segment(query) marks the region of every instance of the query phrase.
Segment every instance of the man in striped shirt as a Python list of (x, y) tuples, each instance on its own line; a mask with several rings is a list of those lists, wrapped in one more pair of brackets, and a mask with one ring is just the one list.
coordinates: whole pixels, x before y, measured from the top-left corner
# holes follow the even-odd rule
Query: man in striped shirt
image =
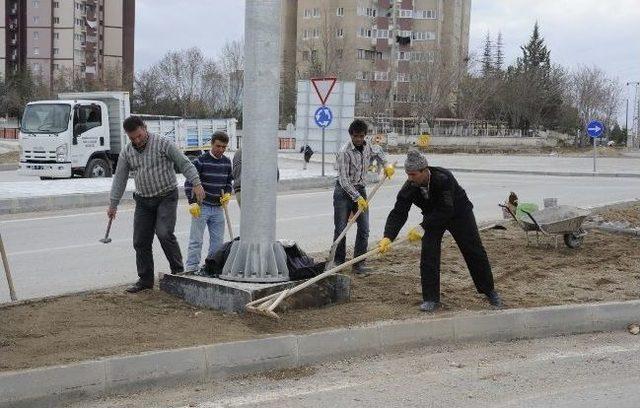
[[(225, 224), (224, 212), (222, 207), (226, 206), (231, 197), (232, 181), (232, 164), (229, 158), (224, 155), (229, 141), (228, 135), (222, 131), (216, 131), (213, 135), (210, 150), (197, 158), (193, 163), (196, 168), (205, 191), (205, 197), (199, 210), (191, 211), (192, 217), (185, 273), (199, 273), (204, 230), (208, 226), (209, 234), (209, 244), (208, 257), (212, 257), (223, 243)], [(198, 204), (192, 193), (192, 184), (188, 179), (185, 183), (185, 193), (192, 207), (197, 208)]]
[[(364, 210), (357, 220), (357, 231), (354, 252), (354, 258), (363, 254), (367, 251), (369, 233), (368, 206), (365, 184), (366, 171), (374, 159), (384, 164), (385, 177), (391, 177), (394, 172), (393, 166), (388, 165), (383, 151), (373, 152), (370, 145), (364, 141), (368, 130), (366, 122), (356, 118), (350, 125), (349, 130), (351, 141), (347, 142), (340, 150), (336, 158), (337, 168), (337, 180), (333, 195), (334, 217), (334, 241), (338, 237), (347, 225), (350, 215), (360, 209)], [(346, 240), (344, 237), (336, 248), (334, 261), (336, 265), (344, 264), (346, 256)], [(353, 271), (360, 276), (366, 276), (369, 272), (362, 262), (353, 266)]]
[(119, 157), (111, 188), (110, 203), (107, 214), (110, 219), (115, 218), (118, 205), (125, 191), (130, 171), (134, 172), (135, 187), (134, 198), (136, 205), (134, 215), (133, 245), (136, 252), (136, 263), (139, 280), (126, 291), (133, 293), (152, 288), (154, 281), (154, 263), (152, 249), (154, 233), (158, 238), (169, 263), (172, 275), (184, 272), (181, 252), (176, 238), (174, 234), (178, 197), (176, 174), (176, 168), (195, 186), (193, 191), (198, 201), (203, 201), (205, 193), (196, 169), (183, 153), (168, 139), (149, 133), (140, 117), (132, 116), (123, 121), (123, 127), (131, 141), (123, 149)]

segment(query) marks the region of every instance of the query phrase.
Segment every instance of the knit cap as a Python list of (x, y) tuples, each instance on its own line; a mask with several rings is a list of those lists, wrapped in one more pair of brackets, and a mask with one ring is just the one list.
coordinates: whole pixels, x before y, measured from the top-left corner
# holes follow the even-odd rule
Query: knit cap
[(426, 158), (418, 151), (414, 149), (408, 150), (407, 156), (404, 167), (406, 171), (420, 171), (428, 167), (428, 163)]

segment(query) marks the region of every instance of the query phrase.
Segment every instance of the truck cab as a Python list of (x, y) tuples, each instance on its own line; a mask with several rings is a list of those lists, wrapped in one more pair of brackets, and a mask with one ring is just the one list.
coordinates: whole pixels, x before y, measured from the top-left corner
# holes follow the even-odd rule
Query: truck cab
[[(85, 177), (110, 177), (120, 149), (122, 136), (121, 119), (128, 111), (128, 95), (124, 98), (118, 98), (111, 94), (95, 93), (96, 99), (72, 99), (75, 95), (57, 100), (40, 101), (28, 103), (24, 112), (19, 135), (21, 151), (18, 174), (38, 176), (44, 179), (55, 178), (67, 178), (77, 175)], [(92, 96), (92, 94), (77, 94), (77, 96)]]

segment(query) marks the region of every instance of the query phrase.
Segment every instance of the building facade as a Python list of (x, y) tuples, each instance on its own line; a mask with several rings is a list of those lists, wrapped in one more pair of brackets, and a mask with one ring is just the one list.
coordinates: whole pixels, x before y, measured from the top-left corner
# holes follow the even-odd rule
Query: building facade
[(33, 75), (52, 88), (56, 80), (72, 82), (80, 80), (108, 80), (115, 84), (126, 86), (132, 82), (134, 50), (135, 0), (0, 0), (0, 74), (4, 77), (9, 74), (28, 68)]
[[(368, 116), (386, 114), (391, 116), (416, 114), (411, 106), (423, 103), (432, 91), (420, 88), (423, 84), (438, 81), (456, 82), (454, 72), (462, 72), (465, 68), (468, 53), (471, 0), (299, 0), (295, 6), (288, 4), (288, 7), (296, 7), (296, 46), (297, 50), (295, 70), (300, 78), (328, 75), (356, 82), (356, 115)], [(452, 76), (445, 81), (444, 76)]]

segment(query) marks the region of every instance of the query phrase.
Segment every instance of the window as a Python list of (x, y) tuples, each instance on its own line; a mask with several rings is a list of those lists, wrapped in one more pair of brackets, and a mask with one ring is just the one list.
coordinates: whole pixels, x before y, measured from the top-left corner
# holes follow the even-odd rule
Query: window
[(309, 38), (309, 30), (305, 29), (303, 32), (303, 39), (305, 40)]
[(54, 17), (53, 20), (54, 24), (59, 24), (60, 22), (60, 18), (58, 17)]
[(399, 51), (397, 54), (397, 59), (406, 61), (410, 60), (411, 54), (411, 52)]
[(313, 49), (315, 50), (311, 50), (311, 58), (312, 60), (316, 60), (317, 58), (317, 50)]
[(377, 9), (373, 8), (359, 7), (357, 9), (357, 14), (358, 16), (375, 17), (377, 16)]
[(371, 94), (368, 92), (359, 92), (357, 96), (359, 97), (357, 98), (359, 102), (371, 102), (372, 98), (371, 99)]
[(38, 55), (40, 54), (39, 47), (34, 47), (33, 50), (33, 55)]
[(38, 31), (34, 31), (33, 34), (33, 38), (34, 40), (38, 40), (39, 38), (39, 33)]
[(342, 59), (343, 57), (343, 50), (341, 49), (337, 49), (336, 52), (336, 56), (338, 59)]
[(53, 64), (53, 69), (57, 71), (60, 69), (60, 68), (59, 64)]
[(303, 61), (309, 61), (309, 51), (303, 51), (302, 53), (302, 57)]
[(377, 28), (375, 37), (378, 38), (389, 38), (389, 30), (385, 29), (378, 29)]
[(35, 64), (32, 64), (32, 71), (35, 73), (39, 74), (41, 71), (41, 64), (37, 63), (33, 63)]
[(343, 17), (344, 15), (344, 8), (342, 7), (338, 7), (336, 10), (336, 15), (340, 17)]
[(319, 30), (318, 28), (314, 28), (312, 34), (313, 34), (313, 38), (319, 38)]
[(336, 31), (336, 37), (344, 37), (344, 33), (342, 28), (338, 28)]
[(435, 40), (435, 32), (426, 31), (424, 32), (413, 32), (413, 37), (412, 35), (413, 40), (420, 41), (431, 40)]
[(311, 18), (312, 14), (312, 10), (308, 9), (304, 9), (304, 15), (303, 13), (304, 18)]
[(59, 39), (59, 33), (57, 32), (53, 34), (54, 39)]
[(417, 10), (415, 11), (414, 12), (414, 18), (419, 19), (436, 19), (436, 12), (433, 10)]
[(76, 107), (74, 117), (74, 135), (82, 134), (89, 130), (102, 125), (101, 109), (99, 105), (94, 104), (90, 105), (81, 105)]
[(59, 48), (53, 48), (53, 53), (54, 55), (58, 55), (59, 53)]
[(53, 3), (53, 8), (59, 8), (59, 2), (55, 1)]
[(313, 11), (313, 17), (315, 18), (319, 18), (320, 16), (320, 12), (319, 8), (314, 8)]
[(39, 8), (40, 2), (39, 0), (32, 0), (32, 4), (33, 8)]
[(357, 71), (356, 74), (356, 80), (366, 80), (366, 81), (370, 80), (372, 76), (371, 73), (372, 72), (364, 71)]
[(397, 33), (398, 36), (403, 37), (411, 37), (412, 33), (410, 30), (398, 30)]
[(370, 28), (361, 27), (358, 32), (358, 37), (371, 38), (373, 33), (373, 30)]
[(34, 25), (37, 24), (39, 24), (39, 16), (33, 16), (32, 19)]
[(389, 79), (388, 72), (384, 71), (375, 71), (374, 74), (374, 80), (377, 81), (388, 81)]
[(409, 75), (406, 73), (397, 73), (397, 81), (400, 82), (409, 82)]
[(412, 18), (413, 16), (413, 10), (410, 10), (403, 9), (399, 10), (399, 17), (402, 18)]

